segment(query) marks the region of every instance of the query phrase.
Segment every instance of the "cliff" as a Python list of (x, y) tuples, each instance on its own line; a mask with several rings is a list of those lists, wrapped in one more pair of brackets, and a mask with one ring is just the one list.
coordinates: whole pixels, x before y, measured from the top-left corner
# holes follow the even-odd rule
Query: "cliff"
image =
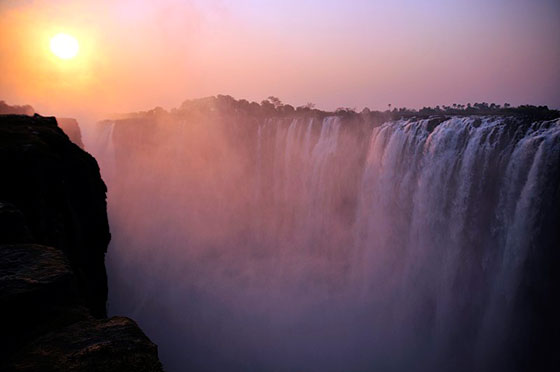
[[(80, 148), (84, 149), (81, 136), (81, 131), (77, 121), (73, 118), (56, 118), (59, 126), (69, 138), (73, 142), (79, 146)], [(29, 105), (9, 105), (4, 101), (0, 101), (0, 115), (8, 115), (8, 114), (32, 116), (36, 113), (33, 107)]]
[[(560, 122), (557, 111), (521, 108), (494, 109), (438, 110), (434, 112), (322, 112), (318, 110), (239, 101), (223, 96), (186, 102), (176, 109), (132, 113), (98, 123), (95, 151), (104, 171), (114, 166), (113, 177), (106, 177), (111, 193), (112, 221), (116, 226), (111, 263), (111, 307), (120, 313), (133, 315), (151, 330), (169, 370), (229, 370), (258, 368), (264, 370), (372, 370), (381, 365), (381, 370), (483, 371), (488, 370), (546, 370), (546, 365), (554, 365), (558, 308), (558, 260), (560, 208)], [(353, 351), (332, 354), (332, 349)]]
[(0, 187), (0, 305), (4, 314), (0, 319), (2, 334), (0, 338), (0, 369), (20, 371), (160, 371), (161, 367), (157, 357), (157, 349), (132, 320), (120, 317), (106, 318), (107, 280), (104, 259), (110, 237), (106, 208), (106, 188), (101, 178), (96, 160), (72, 142), (57, 125), (55, 118), (17, 115), (0, 115), (0, 168), (2, 172)]
[(84, 150), (84, 145), (82, 141), (81, 132), (79, 125), (76, 119), (72, 118), (63, 118), (57, 117), (56, 119), (59, 126), (69, 138), (70, 140)]

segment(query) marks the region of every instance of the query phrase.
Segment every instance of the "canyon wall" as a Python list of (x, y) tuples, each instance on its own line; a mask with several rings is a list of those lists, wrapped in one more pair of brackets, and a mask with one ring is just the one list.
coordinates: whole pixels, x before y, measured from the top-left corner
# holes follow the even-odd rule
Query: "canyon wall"
[(291, 371), (394, 370), (523, 370), (541, 367), (554, 360), (558, 282), (553, 265), (558, 259), (560, 207), (560, 123), (552, 111), (541, 117), (522, 111), (473, 114), (406, 114), (340, 111), (333, 113), (241, 101), (222, 96), (187, 102), (170, 112), (160, 108), (100, 122), (86, 144), (98, 158), (109, 189), (109, 211), (113, 235), (108, 261), (110, 282), (109, 311), (133, 316), (160, 345), (163, 363), (170, 371), (257, 370)]

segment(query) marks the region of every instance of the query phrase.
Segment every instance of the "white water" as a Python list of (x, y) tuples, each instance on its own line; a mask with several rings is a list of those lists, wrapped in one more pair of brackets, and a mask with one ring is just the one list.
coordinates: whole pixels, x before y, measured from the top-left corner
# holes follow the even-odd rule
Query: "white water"
[[(93, 151), (103, 167), (115, 167), (107, 179), (113, 241), (108, 258), (110, 287), (110, 312), (134, 316), (158, 345), (168, 371), (195, 370), (331, 371), (387, 370), (485, 370), (511, 367), (513, 360), (508, 358), (510, 333), (523, 267), (539, 234), (539, 219), (555, 186), (548, 185), (560, 172), (560, 121), (528, 124), (501, 118), (451, 118), (431, 129), (429, 120), (389, 122), (377, 127), (367, 123), (359, 127), (338, 117), (281, 119), (267, 119), (238, 137), (230, 134), (244, 124), (183, 118), (157, 120), (155, 125), (138, 124), (113, 143), (110, 139)], [(114, 141), (122, 123), (103, 129)]]

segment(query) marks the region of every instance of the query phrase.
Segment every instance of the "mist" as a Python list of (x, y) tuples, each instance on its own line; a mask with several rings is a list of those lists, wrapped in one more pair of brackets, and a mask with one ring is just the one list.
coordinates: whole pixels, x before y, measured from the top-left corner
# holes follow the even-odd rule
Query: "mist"
[[(79, 123), (85, 149), (95, 156), (108, 189), (108, 211), (112, 238), (106, 259), (109, 288), (108, 313), (133, 317), (158, 347), (166, 371), (479, 371), (539, 369), (556, 354), (558, 276), (554, 264), (559, 260), (557, 224), (560, 219), (560, 124), (556, 108), (560, 108), (560, 4), (557, 0), (353, 1), (286, 0), (282, 1), (227, 0), (93, 1), (6, 1), (0, 1), (0, 87), (2, 106), (20, 110), (16, 113), (50, 115)], [(80, 51), (66, 60), (49, 49), (51, 39), (60, 32), (72, 36)]]
[[(552, 199), (558, 182), (559, 121), (524, 123), (495, 118), (412, 119), (382, 123), (366, 114), (325, 116), (314, 110), (290, 114), (266, 113), (264, 107), (222, 96), (186, 102), (171, 111), (157, 109), (98, 123), (95, 132), (83, 137), (100, 164), (107, 185), (112, 240), (107, 259), (109, 278), (109, 313), (126, 314), (136, 319), (158, 346), (166, 371), (197, 370), (331, 371), (476, 370), (515, 369), (534, 362), (534, 345), (525, 347), (520, 340), (535, 334), (527, 279), (552, 250), (554, 209), (543, 202)], [(531, 245), (540, 243), (544, 250), (535, 257)]]

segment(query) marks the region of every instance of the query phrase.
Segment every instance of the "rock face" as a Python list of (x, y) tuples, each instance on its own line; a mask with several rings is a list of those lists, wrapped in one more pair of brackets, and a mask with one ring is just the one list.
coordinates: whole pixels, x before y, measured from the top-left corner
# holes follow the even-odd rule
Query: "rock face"
[[(80, 148), (84, 149), (81, 136), (81, 131), (77, 121), (73, 118), (56, 118), (59, 126), (69, 138), (73, 142), (79, 146)], [(29, 105), (10, 105), (3, 101), (0, 101), (0, 115), (9, 115), (7, 114), (22, 115), (32, 116), (36, 113), (33, 107)]]
[(0, 370), (31, 371), (161, 371), (156, 348), (131, 319), (123, 318), (106, 319), (107, 280), (104, 259), (110, 237), (106, 211), (106, 188), (101, 178), (96, 160), (71, 141), (57, 125), (56, 119), (38, 116), (0, 115), (0, 170), (2, 174), (0, 185), (0, 305), (3, 315), (0, 319)]
[(57, 125), (55, 118), (47, 118), (36, 115), (32, 117), (15, 115), (1, 116), (0, 131), (0, 168), (2, 172), (2, 181), (0, 185), (0, 200), (12, 203), (23, 215), (36, 243), (61, 249), (68, 258), (88, 306), (94, 316), (106, 316), (105, 305), (107, 297), (107, 288), (104, 258), (110, 237), (106, 209), (106, 188), (100, 176), (98, 167), (94, 158), (69, 141), (67, 137)]
[(13, 243), (26, 243), (32, 241), (32, 237), (22, 212), (12, 204), (4, 202), (0, 202), (0, 244)]
[[(345, 109), (332, 113), (271, 107), (220, 97), (186, 102), (170, 112), (158, 108), (99, 123), (98, 161), (116, 167), (109, 178), (113, 222), (120, 227), (114, 237), (110, 304), (118, 312), (132, 311), (142, 324), (157, 324), (152, 334), (159, 344), (168, 369), (180, 372), (187, 368), (210, 370), (340, 370), (505, 371), (548, 370), (543, 367), (558, 365), (558, 325), (560, 282), (560, 228), (560, 112), (537, 109), (524, 115), (524, 110), (456, 110), (398, 113), (353, 113)], [(164, 294), (173, 287), (173, 295)]]
[(73, 321), (86, 319), (90, 317), (86, 308), (82, 305), (70, 265), (64, 254), (59, 250), (49, 247), (31, 244), (13, 244), (0, 246), (0, 306), (6, 314), (0, 320), (3, 331), (1, 341), (2, 354), (13, 353), (44, 332), (55, 329), (59, 326), (66, 325)]
[(70, 140), (84, 150), (84, 145), (82, 141), (81, 132), (78, 122), (73, 118), (62, 118), (56, 117), (59, 126), (69, 138)]
[(141, 372), (160, 371), (161, 367), (158, 360), (152, 356), (157, 354), (157, 347), (147, 338), (133, 321), (124, 317), (113, 317), (109, 319), (82, 321), (48, 334), (38, 339), (25, 349), (15, 366), (17, 370), (29, 372), (36, 371), (52, 372), (105, 371), (109, 372), (134, 371)]

